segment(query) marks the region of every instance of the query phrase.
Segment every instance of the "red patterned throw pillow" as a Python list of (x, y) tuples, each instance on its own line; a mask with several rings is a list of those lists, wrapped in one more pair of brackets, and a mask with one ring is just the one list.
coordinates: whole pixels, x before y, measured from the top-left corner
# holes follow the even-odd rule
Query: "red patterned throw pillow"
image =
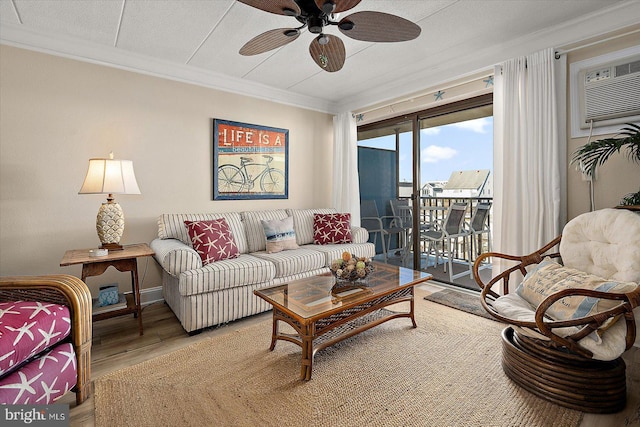
[(184, 221), (193, 247), (200, 256), (204, 265), (217, 261), (228, 259), (237, 258), (240, 254), (227, 222), (223, 217), (215, 220), (193, 221)]
[(350, 223), (350, 213), (336, 213), (334, 214), (314, 214), (314, 244), (319, 245), (332, 244), (351, 243), (352, 239)]

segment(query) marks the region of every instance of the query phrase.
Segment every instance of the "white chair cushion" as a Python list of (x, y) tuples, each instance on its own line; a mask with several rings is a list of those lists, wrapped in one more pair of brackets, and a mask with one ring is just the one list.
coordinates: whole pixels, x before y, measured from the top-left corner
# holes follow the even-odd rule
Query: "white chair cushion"
[(622, 281), (640, 283), (640, 215), (624, 209), (603, 209), (596, 211), (582, 214), (568, 222), (564, 228), (560, 245), (560, 253), (565, 266), (589, 273), (600, 277)]
[[(617, 321), (606, 330), (606, 334), (602, 331), (595, 331), (579, 341), (580, 346), (592, 352), (594, 359), (606, 361), (613, 360), (619, 357), (625, 350), (626, 344), (625, 340), (626, 336), (626, 323), (623, 321)], [(522, 321), (535, 322), (535, 310), (530, 304), (515, 293), (513, 293), (500, 297), (492, 304), (496, 311), (503, 316), (515, 320)], [(514, 327), (519, 333), (533, 338), (549, 340), (549, 338), (531, 329), (525, 328)], [(557, 328), (553, 332), (562, 337), (570, 335), (578, 331), (576, 327), (568, 328)], [(640, 317), (640, 307), (633, 310), (637, 326), (640, 326), (637, 321)], [(636, 338), (635, 345), (640, 345), (640, 333)]]

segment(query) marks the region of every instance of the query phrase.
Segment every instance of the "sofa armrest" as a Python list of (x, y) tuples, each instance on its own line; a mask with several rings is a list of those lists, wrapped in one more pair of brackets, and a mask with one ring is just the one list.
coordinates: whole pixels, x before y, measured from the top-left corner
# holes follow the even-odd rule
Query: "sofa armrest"
[(154, 239), (149, 245), (155, 253), (154, 257), (156, 260), (165, 271), (175, 277), (178, 277), (182, 272), (203, 267), (202, 261), (198, 253), (191, 247), (176, 239)]
[(369, 233), (367, 229), (362, 227), (354, 226), (351, 227), (352, 241), (354, 243), (365, 243), (368, 241), (369, 237)]
[(76, 394), (76, 404), (80, 404), (89, 397), (91, 388), (91, 356), (92, 334), (92, 300), (90, 291), (85, 283), (78, 278), (68, 275), (46, 275), (42, 276), (9, 276), (0, 278), (0, 301), (23, 300), (28, 300), (46, 302), (51, 302), (69, 307), (71, 318), (71, 337), (77, 361), (77, 382), (74, 390)]

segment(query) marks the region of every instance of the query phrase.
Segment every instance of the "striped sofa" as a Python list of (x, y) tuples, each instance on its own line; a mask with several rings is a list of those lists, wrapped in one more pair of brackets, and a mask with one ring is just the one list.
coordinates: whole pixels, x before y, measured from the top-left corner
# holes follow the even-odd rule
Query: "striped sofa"
[[(158, 219), (158, 238), (153, 240), (150, 245), (155, 252), (155, 259), (163, 269), (162, 282), (164, 299), (176, 315), (185, 330), (189, 333), (269, 310), (271, 306), (253, 294), (254, 290), (329, 271), (331, 261), (340, 257), (344, 250), (360, 256), (374, 257), (375, 246), (368, 242), (368, 231), (360, 227), (352, 227), (352, 244), (313, 245), (313, 213), (337, 213), (334, 209), (284, 209), (279, 210), (196, 214), (163, 214)], [(184, 221), (212, 220), (224, 217), (232, 232), (240, 253), (238, 258), (213, 262), (204, 266), (200, 257), (192, 247)], [(283, 219), (289, 216), (293, 216), (296, 240), (300, 248), (271, 254), (266, 252), (266, 239), (261, 220)]]

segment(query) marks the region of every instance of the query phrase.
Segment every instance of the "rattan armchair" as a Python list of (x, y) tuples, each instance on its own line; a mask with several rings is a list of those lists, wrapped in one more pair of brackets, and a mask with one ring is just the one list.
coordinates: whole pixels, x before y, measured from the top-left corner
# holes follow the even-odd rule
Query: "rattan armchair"
[(26, 276), (0, 277), (0, 302), (21, 300), (47, 302), (68, 306), (71, 317), (71, 340), (76, 355), (77, 365), (77, 380), (76, 385), (73, 389), (76, 394), (76, 403), (79, 404), (83, 402), (89, 397), (91, 388), (91, 373), (90, 366), (91, 360), (92, 328), (92, 303), (90, 291), (84, 282), (77, 278), (69, 275), (49, 275), (45, 276)]
[[(497, 319), (510, 325), (502, 332), (502, 365), (506, 375), (523, 388), (543, 398), (566, 407), (586, 412), (609, 413), (622, 410), (626, 403), (626, 367), (621, 355), (635, 344), (640, 345), (637, 335), (637, 326), (640, 315), (640, 288), (638, 279), (640, 275), (640, 217), (628, 211), (607, 209), (581, 215), (566, 225), (562, 235), (528, 256), (516, 256), (492, 252), (484, 253), (476, 259), (473, 269), (475, 280), (482, 289), (481, 302), (486, 311)], [(514, 301), (516, 280), (520, 281), (547, 257), (561, 262), (566, 258), (576, 264), (576, 256), (591, 256), (588, 240), (589, 234), (603, 235), (591, 228), (585, 233), (575, 231), (587, 224), (591, 227), (603, 226), (602, 232), (611, 234), (608, 239), (601, 238), (592, 245), (616, 245), (619, 254), (630, 257), (627, 261), (614, 257), (596, 261), (593, 268), (586, 268), (589, 274), (602, 273), (613, 263), (626, 269), (604, 279), (632, 284), (628, 292), (607, 292), (592, 289), (568, 288), (555, 292), (543, 299), (529, 316), (515, 316), (516, 310), (504, 311), (504, 301)], [(612, 302), (609, 309), (561, 320), (549, 315), (550, 308), (574, 295)], [(587, 348), (588, 337), (597, 331), (600, 338), (610, 333), (613, 327), (617, 327), (616, 345), (609, 348), (619, 350), (612, 357), (604, 357), (594, 354), (594, 344)], [(479, 274), (479, 267), (490, 258), (511, 265), (485, 283)], [(612, 235), (624, 237), (619, 243)]]

